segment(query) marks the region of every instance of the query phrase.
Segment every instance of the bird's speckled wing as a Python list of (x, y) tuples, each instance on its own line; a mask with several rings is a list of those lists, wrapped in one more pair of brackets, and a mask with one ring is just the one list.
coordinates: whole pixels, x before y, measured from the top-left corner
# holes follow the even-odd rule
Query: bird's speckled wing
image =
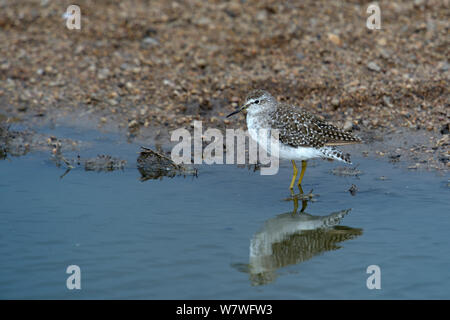
[(305, 146), (319, 148), (325, 146), (350, 144), (362, 142), (361, 140), (347, 132), (323, 121), (311, 114), (305, 111), (290, 105), (280, 103), (277, 108), (276, 112), (271, 115), (272, 121), (272, 128), (278, 129), (279, 133), (279, 142), (295, 147)]

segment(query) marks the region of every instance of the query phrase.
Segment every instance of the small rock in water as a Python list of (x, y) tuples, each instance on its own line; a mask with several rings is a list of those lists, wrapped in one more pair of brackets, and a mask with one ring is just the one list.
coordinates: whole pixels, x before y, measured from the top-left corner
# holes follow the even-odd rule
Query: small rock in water
[(117, 158), (115, 158), (109, 155), (99, 155), (95, 158), (93, 158), (84, 160), (78, 159), (78, 162), (84, 162), (84, 166), (86, 171), (112, 171), (116, 170), (123, 169), (126, 164), (126, 160), (122, 160)]
[(179, 165), (172, 161), (169, 155), (167, 155), (161, 152), (157, 152), (149, 148), (141, 147), (141, 151), (137, 160), (138, 169), (141, 174), (140, 180), (144, 181), (152, 179), (159, 179), (165, 176), (172, 178), (178, 175), (192, 175), (196, 177), (197, 173), (196, 169), (190, 168), (186, 166), (181, 164)]
[(358, 189), (356, 185), (352, 184), (352, 185), (348, 191), (349, 191), (352, 196), (355, 196), (357, 191), (358, 191)]
[(442, 138), (437, 141), (436, 146), (437, 147), (445, 146), (450, 144), (450, 135), (447, 134), (442, 137)]
[(401, 154), (393, 154), (389, 156), (389, 160), (390, 158), (389, 162), (394, 163), (399, 162), (400, 160)]

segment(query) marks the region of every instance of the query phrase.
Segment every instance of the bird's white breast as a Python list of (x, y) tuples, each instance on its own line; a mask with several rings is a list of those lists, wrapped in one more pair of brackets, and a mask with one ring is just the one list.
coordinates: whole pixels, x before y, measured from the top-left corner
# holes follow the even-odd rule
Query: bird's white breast
[[(270, 124), (257, 114), (250, 111), (247, 115), (247, 124), (250, 136), (254, 140), (258, 142), (259, 146), (272, 155), (278, 155), (278, 157), (282, 159), (295, 160), (304, 160), (323, 157), (323, 153), (317, 149), (312, 147), (293, 147), (288, 145), (284, 145), (280, 142), (273, 138), (270, 132)], [(271, 140), (270, 146), (268, 143), (261, 143), (261, 134), (258, 130), (260, 129), (268, 129), (267, 133)], [(268, 139), (264, 140), (268, 142)]]

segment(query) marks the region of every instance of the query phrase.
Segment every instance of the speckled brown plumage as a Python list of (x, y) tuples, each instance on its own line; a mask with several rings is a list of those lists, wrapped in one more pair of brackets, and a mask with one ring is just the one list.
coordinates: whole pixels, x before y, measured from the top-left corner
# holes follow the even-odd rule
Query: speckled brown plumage
[(279, 103), (275, 111), (272, 112), (270, 116), (272, 122), (271, 127), (279, 130), (279, 139), (281, 143), (295, 147), (310, 147), (319, 148), (327, 146), (331, 146), (360, 143), (360, 139), (320, 119), (304, 110), (288, 104), (283, 103)]

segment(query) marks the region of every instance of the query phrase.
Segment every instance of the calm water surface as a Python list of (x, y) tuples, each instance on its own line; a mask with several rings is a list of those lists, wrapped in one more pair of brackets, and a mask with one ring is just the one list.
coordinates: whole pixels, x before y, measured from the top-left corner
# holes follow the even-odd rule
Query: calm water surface
[[(141, 182), (136, 165), (138, 145), (128, 144), (117, 136), (60, 128), (46, 133), (93, 141), (93, 148), (80, 151), (84, 157), (105, 153), (127, 159), (129, 164), (123, 171), (107, 172), (87, 172), (80, 168), (74, 169), (61, 180), (65, 168), (57, 168), (48, 158), (48, 154), (36, 153), (0, 161), (0, 298), (52, 298), (225, 299), (299, 299), (322, 298), (328, 299), (427, 298), (450, 299), (450, 190), (447, 177), (434, 173), (407, 171), (384, 161), (353, 156), (353, 160), (364, 173), (358, 177), (339, 177), (329, 172), (340, 164), (320, 161), (313, 162), (306, 172), (303, 189), (318, 195), (301, 214), (302, 202), (294, 214), (294, 201), (286, 201), (291, 172), (290, 162), (284, 163), (276, 176), (261, 176), (259, 172), (230, 165), (200, 166), (198, 177), (179, 177)], [(66, 285), (66, 267), (77, 264), (81, 269), (81, 290), (67, 290)], [(377, 264), (381, 270), (381, 290), (368, 290), (366, 268)], [(353, 183), (359, 190), (354, 197), (347, 191)]]

